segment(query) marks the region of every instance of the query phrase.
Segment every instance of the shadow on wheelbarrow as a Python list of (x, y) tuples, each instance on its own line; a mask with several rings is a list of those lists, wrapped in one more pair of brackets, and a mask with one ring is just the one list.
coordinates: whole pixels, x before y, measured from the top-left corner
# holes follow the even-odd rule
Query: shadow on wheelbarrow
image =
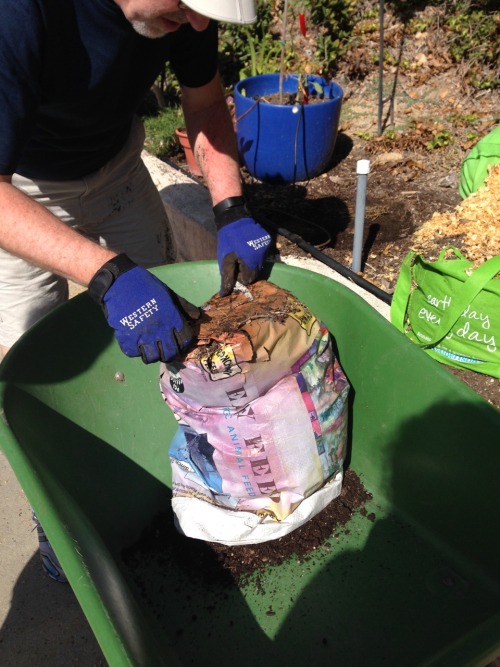
[[(3, 416), (0, 435), (2, 448), (45, 529), (110, 666), (169, 665), (306, 665), (485, 665), (500, 653), (500, 538), (498, 528), (499, 413), (411, 343), (359, 297), (341, 285), (315, 273), (278, 264), (271, 269), (269, 279), (297, 294), (328, 326), (337, 344), (340, 361), (352, 386), (350, 464), (374, 499), (365, 507), (375, 521), (355, 513), (344, 531), (304, 563), (293, 559), (263, 572), (258, 584), (227, 587), (200, 585), (195, 562), (180, 568), (178, 557), (143, 563), (143, 587), (136, 584), (121, 555), (161, 511), (169, 511), (170, 481), (168, 446), (177, 424), (160, 396), (157, 365), (147, 366), (120, 353), (98, 308), (83, 293), (42, 321), (20, 340), (0, 368)], [(219, 289), (216, 262), (195, 262), (161, 267), (154, 272), (184, 297), (200, 305)]]

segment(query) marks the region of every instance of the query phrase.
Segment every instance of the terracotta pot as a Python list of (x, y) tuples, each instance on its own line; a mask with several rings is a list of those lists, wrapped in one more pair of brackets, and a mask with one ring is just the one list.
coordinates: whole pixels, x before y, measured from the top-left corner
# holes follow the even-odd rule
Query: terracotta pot
[(202, 173), (194, 156), (186, 131), (183, 129), (176, 129), (175, 133), (181, 146), (183, 148), (188, 169), (194, 175), (198, 176), (202, 176)]

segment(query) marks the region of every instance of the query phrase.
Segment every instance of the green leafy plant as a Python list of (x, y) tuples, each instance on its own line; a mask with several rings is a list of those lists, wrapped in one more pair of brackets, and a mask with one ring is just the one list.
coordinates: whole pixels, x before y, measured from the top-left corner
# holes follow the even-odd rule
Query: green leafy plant
[(500, 26), (497, 18), (480, 10), (474, 9), (470, 7), (462, 13), (458, 12), (446, 18), (446, 23), (454, 37), (451, 44), (450, 53), (455, 61), (470, 60), (471, 58), (478, 62), (497, 65), (500, 58)]
[(466, 115), (457, 113), (455, 114), (451, 114), (448, 118), (449, 121), (455, 124), (460, 125), (467, 127), (472, 126), (472, 127), (480, 123), (481, 119), (479, 115), (475, 113), (465, 114)]
[(219, 66), (224, 85), (230, 89), (238, 81), (252, 72), (261, 73), (268, 71), (276, 71), (279, 64), (280, 47), (278, 35), (275, 28), (275, 22), (273, 9), (270, 3), (264, 0), (256, 0), (257, 20), (250, 28), (243, 28), (239, 25), (229, 24), (219, 24)]
[(242, 68), (239, 73), (240, 78), (244, 78), (261, 74), (275, 70), (279, 61), (281, 52), (281, 47), (273, 37), (267, 33), (260, 41), (252, 34), (250, 30), (246, 29), (250, 59), (249, 66)]
[(432, 140), (426, 143), (426, 149), (430, 151), (444, 147), (450, 144), (453, 140), (452, 136), (450, 132), (446, 130), (443, 130), (436, 132)]
[(316, 44), (315, 56), (322, 62), (322, 72), (331, 77), (336, 63), (349, 48), (353, 35), (353, 31), (358, 3), (354, 0), (304, 0), (305, 13), (312, 30), (315, 30)]
[(469, 131), (466, 136), (466, 141), (470, 142), (472, 141), (476, 141), (479, 137), (479, 136), (476, 132), (472, 131)]
[(175, 130), (183, 126), (184, 120), (180, 106), (161, 109), (157, 115), (147, 116), (143, 118), (146, 136), (145, 147), (146, 150), (157, 157), (163, 159), (174, 152), (178, 148), (177, 140), (175, 136)]
[(428, 15), (413, 16), (422, 6), (421, 0), (386, 0), (386, 4), (395, 12), (402, 16), (408, 33), (424, 32), (432, 27), (438, 27), (443, 37), (442, 41), (452, 62), (468, 64), (466, 78), (469, 85), (479, 89), (493, 89), (500, 86), (498, 63), (500, 59), (500, 16), (498, 10), (498, 0), (430, 0), (425, 4), (438, 9)]
[[(291, 72), (298, 74), (297, 100), (307, 105), (311, 96), (323, 98), (325, 79), (321, 82), (317, 77), (322, 75), (331, 78), (327, 70), (330, 62), (329, 54), (327, 52), (327, 42), (330, 38), (327, 17), (333, 17), (332, 8), (325, 4), (322, 11), (318, 11), (322, 8), (321, 1), (314, 4), (308, 5), (306, 0), (302, 0), (300, 4), (298, 0), (283, 0), (279, 90), (279, 100), (282, 104), (283, 78)], [(314, 26), (312, 16), (324, 21), (321, 26)], [(324, 51), (325, 58), (322, 62), (316, 57)], [(337, 37), (334, 43), (338, 46), (340, 42)], [(341, 2), (343, 7), (350, 3)], [(308, 11), (303, 11), (308, 6)], [(300, 7), (302, 11), (296, 11)]]
[[(320, 74), (332, 79), (335, 65), (341, 56), (348, 50), (355, 18), (357, 3), (353, 0), (287, 0), (287, 26), (284, 32), (283, 20), (286, 0), (276, 0), (273, 4), (266, 0), (257, 0), (257, 22), (249, 29), (243, 29), (239, 26), (226, 24), (220, 27), (220, 68), (225, 85), (230, 88), (239, 80), (254, 72), (259, 73), (275, 73), (279, 71), (283, 53), (284, 66), (287, 73), (313, 73)], [(300, 35), (304, 22), (307, 26), (307, 40), (303, 39)]]
[(370, 141), (372, 138), (372, 134), (368, 133), (370, 132), (360, 131), (356, 131), (358, 132), (354, 132), (355, 135), (362, 139), (366, 141)]

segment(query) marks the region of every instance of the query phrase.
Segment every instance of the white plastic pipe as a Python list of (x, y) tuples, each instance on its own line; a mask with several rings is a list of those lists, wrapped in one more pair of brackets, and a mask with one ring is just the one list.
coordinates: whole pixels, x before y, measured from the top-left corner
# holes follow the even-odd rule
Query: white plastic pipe
[(365, 215), (367, 180), (370, 169), (370, 160), (358, 160), (356, 172), (357, 174), (357, 186), (353, 245), (352, 264), (351, 268), (353, 272), (357, 273), (361, 271), (361, 262)]

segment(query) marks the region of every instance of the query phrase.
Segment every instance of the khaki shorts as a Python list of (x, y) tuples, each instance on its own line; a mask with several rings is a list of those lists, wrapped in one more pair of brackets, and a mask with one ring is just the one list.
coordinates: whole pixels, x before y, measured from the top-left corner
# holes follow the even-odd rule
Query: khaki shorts
[[(141, 159), (144, 140), (144, 129), (138, 120), (133, 126), (128, 141), (119, 154), (98, 171), (83, 178), (69, 181), (34, 181), (18, 175), (13, 176), (13, 184), (32, 198), (45, 206), (61, 220), (87, 237), (118, 252), (126, 252), (137, 264), (147, 267), (159, 265), (169, 261), (168, 242), (168, 221), (163, 203), (147, 169)], [(36, 267), (0, 249), (0, 346), (9, 347), (38, 320), (68, 298), (68, 285), (66, 280)]]

